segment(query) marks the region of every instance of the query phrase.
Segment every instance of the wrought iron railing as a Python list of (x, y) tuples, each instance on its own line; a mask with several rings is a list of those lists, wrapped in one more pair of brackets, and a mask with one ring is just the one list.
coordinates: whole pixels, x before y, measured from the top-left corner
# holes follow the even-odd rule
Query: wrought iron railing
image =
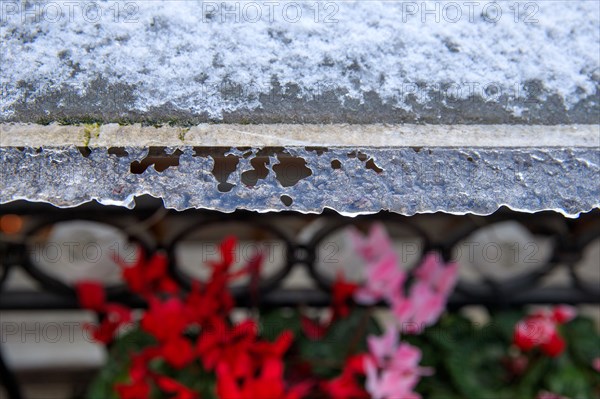
[[(600, 271), (598, 267), (600, 252), (600, 214), (597, 210), (572, 220), (551, 212), (524, 214), (503, 209), (487, 217), (438, 214), (407, 217), (389, 213), (349, 218), (331, 212), (320, 215), (300, 215), (295, 213), (261, 214), (242, 212), (228, 214), (206, 211), (169, 211), (152, 202), (133, 210), (90, 204), (71, 209), (60, 209), (38, 204), (16, 203), (3, 207), (0, 217), (9, 216), (23, 225), (18, 231), (4, 232), (1, 237), (0, 310), (78, 309), (73, 283), (79, 277), (93, 275), (105, 280), (110, 298), (135, 306), (145, 306), (141, 299), (128, 293), (118, 278), (117, 267), (105, 261), (116, 256), (130, 260), (136, 257), (135, 245), (148, 254), (163, 250), (167, 254), (172, 274), (183, 289), (188, 289), (193, 278), (202, 278), (202, 264), (216, 253), (215, 248), (220, 239), (229, 234), (240, 236), (240, 258), (259, 249), (268, 255), (260, 284), (259, 304), (266, 307), (306, 305), (319, 307), (328, 304), (328, 291), (336, 271), (341, 269), (351, 278), (357, 278), (360, 270), (344, 237), (348, 228), (357, 228), (365, 231), (375, 222), (383, 223), (402, 256), (405, 266), (411, 268), (427, 251), (438, 251), (446, 260), (455, 259), (462, 265), (459, 282), (449, 302), (450, 309), (472, 304), (495, 308), (541, 303), (600, 304)], [(23, 270), (39, 285), (39, 290), (15, 290), (9, 286), (10, 275), (17, 269)], [(19, 388), (0, 355), (0, 369), (3, 385), (11, 398), (19, 398)], [(251, 303), (248, 283), (231, 287), (241, 306)], [(304, 271), (304, 278), (289, 277), (300, 269)], [(110, 273), (101, 272), (106, 267), (115, 269)], [(89, 226), (99, 235), (90, 234)], [(98, 255), (98, 250), (112, 252)]]

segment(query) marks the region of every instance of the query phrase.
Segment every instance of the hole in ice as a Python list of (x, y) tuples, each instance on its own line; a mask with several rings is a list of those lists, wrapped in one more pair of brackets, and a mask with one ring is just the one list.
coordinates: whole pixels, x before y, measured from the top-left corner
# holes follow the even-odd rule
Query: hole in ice
[(269, 171), (266, 165), (270, 164), (269, 163), (269, 158), (265, 156), (252, 158), (250, 163), (254, 169), (246, 171), (241, 174), (242, 183), (247, 186), (254, 187), (257, 183), (259, 179), (264, 179), (268, 176)]
[(179, 149), (171, 154), (166, 154), (166, 147), (151, 147), (146, 157), (140, 161), (133, 161), (130, 166), (131, 173), (136, 174), (142, 174), (152, 165), (154, 165), (154, 169), (158, 172), (163, 172), (170, 167), (179, 166), (179, 157), (183, 152)]
[(127, 151), (123, 148), (117, 147), (110, 147), (109, 149), (108, 147), (107, 153), (110, 155), (114, 155), (118, 157), (125, 157), (129, 155)]
[(281, 195), (280, 199), (285, 206), (291, 206), (293, 202), (293, 200), (290, 196), (286, 195)]
[(374, 171), (379, 174), (383, 172), (383, 169), (382, 169), (376, 165), (372, 157), (366, 163), (366, 168)]
[(272, 169), (276, 172), (276, 177), (283, 187), (288, 187), (296, 185), (299, 181), (312, 175), (311, 169), (307, 167), (305, 159), (298, 157), (287, 156), (279, 154), (277, 157), (280, 163), (274, 165)]
[(212, 173), (215, 177), (219, 183), (217, 188), (221, 192), (230, 192), (236, 184), (228, 183), (227, 180), (232, 172), (233, 173), (237, 168), (239, 162), (239, 158), (232, 154), (225, 156), (217, 156), (211, 155), (214, 161), (214, 165)]

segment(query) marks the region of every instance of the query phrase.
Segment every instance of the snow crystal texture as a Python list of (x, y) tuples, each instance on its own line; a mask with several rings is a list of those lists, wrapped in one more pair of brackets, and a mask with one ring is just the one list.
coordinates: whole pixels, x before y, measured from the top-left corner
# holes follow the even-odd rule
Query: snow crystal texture
[[(251, 112), (265, 106), (265, 98), (277, 87), (301, 99), (315, 98), (332, 89), (339, 104), (364, 103), (369, 93), (375, 93), (381, 103), (405, 111), (417, 104), (428, 104), (436, 93), (443, 93), (442, 101), (476, 95), (487, 101), (528, 96), (527, 82), (541, 82), (540, 93), (559, 96), (567, 110), (590, 96), (596, 96), (600, 77), (600, 8), (597, 1), (479, 2), (336, 1), (326, 2), (273, 2), (249, 1), (234, 2), (164, 1), (3, 1), (0, 20), (2, 57), (0, 61), (2, 92), (0, 120), (10, 121), (20, 104), (33, 104), (48, 96), (58, 96), (58, 106), (70, 106), (64, 92), (84, 97), (97, 88), (98, 81), (109, 90), (130, 92), (126, 102), (121, 93), (114, 93), (122, 107), (144, 114), (160, 106), (221, 120), (228, 112), (243, 110)], [(526, 106), (509, 103), (514, 116), (527, 111)]]

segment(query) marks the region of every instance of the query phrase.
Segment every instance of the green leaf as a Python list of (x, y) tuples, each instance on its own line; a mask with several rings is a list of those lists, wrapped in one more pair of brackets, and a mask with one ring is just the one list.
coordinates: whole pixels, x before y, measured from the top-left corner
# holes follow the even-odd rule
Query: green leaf
[(490, 324), (494, 326), (495, 330), (498, 331), (503, 340), (508, 343), (512, 342), (515, 326), (524, 316), (524, 313), (521, 311), (512, 310), (508, 311), (504, 311), (492, 314), (492, 316)]
[(517, 397), (521, 397), (525, 398), (534, 397), (539, 392), (542, 387), (542, 381), (548, 369), (549, 358), (542, 356), (532, 361), (528, 369), (525, 374), (520, 380), (517, 387)]
[(567, 350), (571, 353), (574, 360), (582, 366), (586, 367), (590, 366), (594, 358), (600, 357), (600, 336), (596, 330), (595, 326), (592, 320), (579, 317), (561, 327), (562, 333), (567, 343)]
[(132, 354), (137, 352), (148, 346), (155, 344), (154, 338), (136, 327), (120, 336), (113, 342), (110, 348), (107, 363), (98, 374), (88, 389), (87, 397), (90, 399), (118, 399), (113, 387), (116, 383), (127, 381), (130, 358)]
[(549, 391), (574, 399), (583, 399), (593, 397), (591, 381), (585, 376), (585, 371), (579, 369), (572, 364), (568, 358), (562, 357), (562, 362), (556, 365), (545, 377), (545, 384), (548, 388)]
[(381, 329), (367, 309), (360, 308), (356, 308), (345, 318), (336, 321), (331, 327), (325, 336), (319, 340), (311, 340), (302, 335), (298, 341), (301, 357), (312, 365), (314, 373), (324, 378), (330, 378), (338, 375), (340, 371), (343, 367), (346, 359), (350, 356), (367, 351), (366, 339), (368, 335), (381, 335)]
[(260, 318), (260, 333), (263, 338), (273, 342), (281, 333), (287, 330), (291, 331), (295, 337), (299, 337), (302, 333), (299, 311), (297, 309), (282, 308), (271, 310), (261, 313)]

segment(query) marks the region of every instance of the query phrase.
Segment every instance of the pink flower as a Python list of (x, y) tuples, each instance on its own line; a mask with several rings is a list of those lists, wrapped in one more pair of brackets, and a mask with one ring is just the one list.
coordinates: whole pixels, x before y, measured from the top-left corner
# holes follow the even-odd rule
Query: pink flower
[(543, 353), (551, 357), (555, 357), (560, 355), (564, 351), (566, 344), (564, 340), (559, 334), (557, 328), (559, 324), (563, 324), (575, 317), (576, 313), (575, 309), (566, 305), (558, 305), (550, 311), (546, 310), (536, 311), (517, 323), (513, 337), (514, 344), (524, 351), (528, 351), (539, 346)]
[[(378, 223), (373, 225), (366, 239), (355, 230), (351, 230), (351, 237), (358, 253), (367, 262), (366, 267), (367, 279), (364, 285), (355, 292), (354, 297), (356, 302), (369, 305), (385, 299), (390, 305), (400, 324), (407, 328), (408, 333), (419, 333), (423, 327), (434, 324), (439, 318), (445, 309), (448, 297), (456, 284), (459, 264), (453, 263), (445, 265), (439, 255), (431, 253), (426, 256), (422, 263), (414, 272), (415, 281), (410, 288), (410, 296), (405, 295), (404, 286), (406, 279), (406, 273), (401, 269), (397, 254), (393, 250), (391, 241), (382, 224)], [(560, 316), (567, 316), (568, 311), (563, 311)]]
[(537, 394), (536, 399), (569, 399), (567, 398), (551, 392), (546, 391), (542, 391)]
[(366, 389), (371, 395), (373, 399), (391, 399), (395, 398), (410, 399), (421, 399), (420, 395), (412, 391), (419, 379), (414, 374), (406, 375), (399, 374), (393, 371), (383, 371), (378, 375), (376, 367), (371, 363), (367, 363), (367, 376)]
[(553, 308), (552, 312), (552, 316), (555, 321), (559, 324), (563, 324), (568, 322), (575, 318), (576, 314), (576, 309), (571, 306), (562, 304), (564, 305), (558, 305)]
[(367, 265), (367, 279), (365, 285), (357, 290), (354, 297), (357, 302), (368, 305), (373, 304), (383, 299), (388, 299), (393, 298), (400, 293), (406, 277), (405, 273), (399, 268), (396, 254), (393, 252), (388, 252), (377, 261)]
[(382, 255), (391, 252), (393, 252), (392, 243), (383, 224), (381, 223), (374, 223), (371, 227), (368, 236), (365, 238), (360, 232), (355, 229), (350, 229), (350, 238), (356, 251), (368, 262), (373, 262), (378, 260)]
[(596, 357), (592, 362), (592, 367), (597, 371), (600, 373), (600, 357)]
[(423, 327), (433, 325), (439, 318), (445, 309), (448, 297), (456, 284), (458, 265), (454, 263), (445, 266), (436, 253), (430, 253), (425, 258), (423, 262), (415, 271), (416, 280), (410, 288), (410, 296), (396, 295), (392, 301), (392, 310), (406, 333), (419, 333)]
[(367, 378), (365, 387), (374, 399), (411, 398), (417, 399), (421, 397), (413, 391), (421, 376), (433, 374), (431, 369), (419, 367), (419, 363), (421, 359), (421, 353), (419, 349), (406, 343), (399, 343), (399, 335), (396, 327), (391, 325), (381, 337), (371, 336), (367, 339), (371, 357), (365, 358), (365, 367)]
[(396, 297), (401, 294), (402, 287), (406, 278), (406, 273), (401, 269), (397, 254), (393, 251), (392, 243), (384, 227), (381, 223), (374, 223), (371, 228), (369, 234), (366, 239), (355, 229), (350, 230), (350, 235), (356, 251), (367, 262), (365, 267), (367, 276), (365, 284), (356, 291), (354, 297), (355, 301), (366, 305), (370, 305), (382, 300), (386, 300), (390, 302)]
[(458, 272), (458, 264), (454, 262), (445, 265), (439, 255), (432, 252), (427, 255), (419, 267), (415, 271), (415, 277), (422, 281), (426, 281), (434, 290), (446, 296), (450, 294), (456, 283)]
[(397, 343), (399, 338), (399, 333), (397, 327), (391, 324), (387, 329), (383, 335), (379, 337), (377, 336), (371, 336), (367, 337), (367, 343), (370, 353), (375, 359), (379, 363), (383, 363), (387, 356), (397, 347)]
[(400, 324), (408, 330), (404, 332), (417, 333), (425, 326), (433, 325), (439, 318), (445, 309), (446, 301), (446, 296), (433, 290), (426, 282), (418, 281), (413, 284), (410, 290), (410, 298), (399, 298), (392, 303), (392, 310)]
[(522, 350), (527, 351), (543, 343), (547, 342), (554, 333), (556, 329), (555, 323), (549, 318), (532, 315), (517, 323), (514, 334), (514, 343)]

